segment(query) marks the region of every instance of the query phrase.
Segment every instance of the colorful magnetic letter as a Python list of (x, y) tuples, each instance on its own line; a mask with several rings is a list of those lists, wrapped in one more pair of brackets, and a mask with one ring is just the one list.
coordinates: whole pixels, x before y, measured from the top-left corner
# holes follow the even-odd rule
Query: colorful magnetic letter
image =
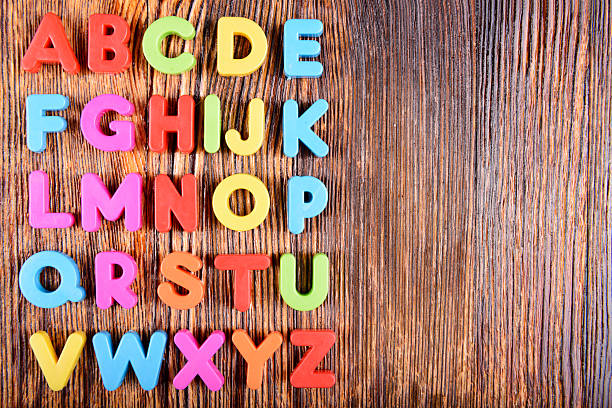
[[(101, 309), (107, 309), (112, 306), (114, 298), (124, 309), (129, 309), (135, 306), (137, 302), (137, 296), (130, 287), (137, 274), (137, 264), (131, 256), (125, 253), (117, 251), (110, 251), (98, 253), (95, 258), (96, 299), (97, 306)], [(116, 265), (122, 269), (122, 275), (115, 279), (115, 269)]]
[(72, 333), (68, 338), (58, 360), (54, 347), (46, 331), (38, 331), (30, 337), (29, 342), (49, 387), (54, 391), (60, 391), (65, 387), (80, 357), (86, 341), (86, 336), (84, 332), (80, 331)]
[(312, 19), (290, 19), (285, 22), (283, 38), (284, 43), (283, 54), (285, 75), (290, 78), (309, 77), (320, 77), (323, 71), (323, 67), (321, 63), (317, 61), (300, 61), (300, 57), (318, 57), (322, 49), (318, 41), (312, 40), (300, 40), (300, 37), (319, 37), (323, 31), (323, 25), (320, 20)]
[(218, 151), (220, 147), (221, 124), (220, 109), (220, 100), (215, 94), (209, 94), (204, 101), (204, 148), (207, 153), (214, 153)]
[(139, 335), (133, 331), (124, 334), (120, 341), (116, 352), (113, 357), (113, 347), (110, 332), (105, 331), (94, 334), (92, 341), (103, 383), (105, 388), (110, 391), (114, 391), (122, 384), (130, 363), (143, 390), (151, 390), (157, 385), (168, 335), (163, 331), (157, 331), (152, 334), (146, 356)]
[(247, 363), (247, 387), (254, 390), (261, 387), (264, 371), (267, 361), (272, 355), (281, 345), (283, 341), (282, 333), (276, 331), (271, 333), (256, 347), (251, 338), (245, 331), (240, 329), (233, 332), (232, 339), (233, 343)]
[(319, 157), (323, 157), (327, 155), (329, 151), (329, 146), (321, 139), (314, 132), (311, 128), (317, 120), (319, 120), (328, 109), (328, 104), (324, 99), (319, 99), (305, 111), (302, 115), (298, 117), (298, 103), (294, 100), (289, 100), (284, 103), (283, 108), (283, 153), (289, 157), (295, 157), (298, 152), (298, 145), (300, 140), (313, 154)]
[(154, 95), (150, 98), (149, 105), (149, 146), (151, 151), (159, 153), (165, 152), (168, 147), (168, 143), (167, 139), (169, 133), (176, 133), (178, 150), (184, 153), (191, 153), (195, 146), (194, 134), (195, 104), (193, 97), (189, 95), (183, 95), (179, 97), (177, 115), (168, 115), (168, 103), (166, 99), (159, 95)]
[[(65, 304), (67, 301), (76, 302), (83, 300), (85, 296), (85, 292), (84, 288), (80, 286), (80, 272), (77, 265), (71, 257), (63, 253), (55, 251), (43, 251), (35, 254), (28, 258), (22, 266), (19, 275), (19, 286), (22, 294), (28, 301), (38, 307), (45, 308), (54, 308)], [(53, 291), (46, 290), (40, 283), (40, 274), (45, 267), (51, 267), (55, 269), (59, 272), (61, 280), (60, 285)]]
[(69, 99), (63, 95), (55, 94), (33, 94), (26, 97), (26, 135), (27, 145), (30, 150), (37, 153), (43, 152), (46, 148), (47, 141), (46, 134), (52, 132), (61, 132), (65, 130), (67, 126), (67, 122), (65, 118), (56, 116), (46, 116), (46, 111), (58, 111), (66, 109), (69, 105)]
[(231, 270), (235, 271), (234, 276), (234, 307), (241, 312), (245, 312), (249, 309), (251, 302), (252, 279), (251, 274), (251, 270), (263, 270), (269, 268), (270, 264), (270, 258), (268, 255), (250, 254), (231, 254), (227, 255), (216, 255), (214, 262), (215, 268), (222, 270)]
[(50, 212), (49, 197), (49, 176), (43, 171), (34, 171), (29, 174), (29, 224), (34, 228), (68, 228), (74, 224), (74, 216), (70, 213), (54, 213)]
[(291, 254), (283, 254), (280, 259), (280, 292), (283, 299), (289, 306), (296, 310), (305, 311), (310, 311), (315, 309), (321, 305), (327, 297), (329, 288), (329, 266), (328, 257), (322, 253), (318, 253), (313, 258), (313, 274), (311, 289), (307, 294), (302, 294), (297, 291), (296, 284), (296, 264), (295, 257)]
[(250, 100), (247, 113), (248, 129), (248, 139), (243, 139), (238, 131), (234, 129), (230, 129), (226, 132), (225, 137), (226, 143), (231, 150), (237, 155), (246, 156), (253, 154), (259, 150), (263, 144), (265, 123), (264, 102), (258, 98)]
[[(245, 76), (257, 70), (263, 63), (267, 54), (267, 40), (265, 34), (259, 25), (249, 19), (240, 17), (221, 17), (217, 23), (217, 69), (219, 74), (223, 76)], [(247, 39), (251, 46), (250, 54), (245, 57), (240, 59), (234, 58), (234, 38), (235, 34), (241, 36)]]
[(191, 53), (185, 52), (174, 58), (169, 58), (163, 55), (161, 51), (162, 43), (167, 36), (176, 35), (185, 40), (192, 40), (195, 36), (195, 29), (190, 22), (182, 18), (174, 16), (168, 16), (159, 19), (152, 23), (147, 29), (144, 34), (142, 42), (143, 52), (149, 64), (158, 71), (168, 74), (179, 74), (190, 70), (196, 65), (196, 60)]
[(185, 389), (192, 381), (196, 376), (200, 376), (208, 388), (212, 391), (217, 391), (221, 389), (224, 383), (224, 378), (212, 361), (212, 357), (220, 348), (225, 340), (225, 334), (221, 331), (214, 331), (200, 347), (190, 331), (186, 330), (181, 330), (174, 335), (174, 342), (181, 352), (184, 354), (188, 361), (174, 378), (173, 383), (176, 389)]
[(91, 71), (101, 73), (119, 73), (126, 70), (130, 65), (132, 61), (131, 53), (128, 44), (130, 37), (130, 28), (126, 21), (121, 17), (117, 15), (107, 14), (94, 14), (89, 17), (88, 44), (88, 66)]
[(168, 232), (171, 228), (171, 213), (173, 213), (185, 231), (191, 232), (196, 230), (198, 223), (198, 193), (196, 177), (192, 174), (186, 174), (181, 179), (181, 193), (179, 193), (170, 178), (166, 175), (156, 175), (154, 183), (155, 221), (155, 228), (160, 232)]
[(63, 27), (61, 19), (55, 13), (47, 13), (43, 18), (22, 60), (22, 66), (24, 70), (31, 72), (38, 72), (42, 63), (60, 63), (65, 71), (73, 74), (78, 72), (80, 68), (78, 61), (71, 47)]
[(142, 178), (140, 174), (136, 173), (131, 173), (127, 175), (112, 197), (112, 199), (105, 185), (97, 174), (87, 173), (81, 178), (81, 206), (82, 226), (85, 231), (94, 232), (99, 230), (101, 223), (101, 214), (106, 220), (115, 221), (125, 212), (125, 226), (128, 231), (136, 231), (140, 229), (142, 225)]
[(317, 367), (334, 344), (336, 340), (336, 336), (334, 332), (330, 330), (293, 330), (290, 336), (290, 342), (295, 346), (310, 346), (310, 348), (304, 355), (293, 371), (290, 376), (290, 381), (293, 386), (299, 388), (330, 388), (336, 383), (335, 373), (327, 370), (321, 371), (315, 371)]
[[(290, 231), (294, 234), (299, 234), (303, 232), (305, 218), (311, 218), (320, 214), (326, 207), (328, 200), (328, 191), (324, 184), (317, 178), (310, 176), (295, 176), (289, 179), (288, 186), (288, 197), (287, 201), (288, 211), (288, 226)], [(310, 194), (310, 200), (306, 202), (306, 193)]]
[(135, 124), (130, 121), (110, 121), (109, 128), (116, 133), (112, 135), (107, 135), (103, 133), (100, 122), (104, 114), (109, 111), (113, 111), (125, 116), (131, 116), (134, 112), (134, 106), (131, 102), (120, 96), (112, 94), (104, 94), (96, 97), (89, 101), (82, 110), (80, 122), (81, 130), (86, 140), (93, 146), (100, 150), (112, 152), (117, 151), (129, 151), (133, 149), (135, 145)]
[(200, 258), (188, 252), (174, 252), (167, 255), (163, 260), (161, 266), (161, 271), (162, 275), (176, 284), (188, 290), (188, 294), (184, 295), (179, 294), (171, 282), (164, 282), (159, 285), (157, 291), (158, 295), (163, 302), (171, 308), (183, 310), (191, 309), (201, 302), (204, 296), (204, 283), (198, 278), (183, 269), (184, 268), (191, 272), (196, 272), (202, 268), (202, 263)]
[[(265, 219), (269, 211), (270, 201), (268, 190), (261, 180), (254, 176), (247, 174), (235, 174), (226, 178), (218, 185), (213, 194), (212, 203), (214, 213), (217, 218), (225, 227), (237, 231), (245, 231), (258, 227)], [(250, 213), (244, 216), (237, 215), (231, 210), (229, 202), (230, 197), (233, 192), (240, 189), (244, 189), (249, 191), (254, 197), (255, 202), (254, 207)]]

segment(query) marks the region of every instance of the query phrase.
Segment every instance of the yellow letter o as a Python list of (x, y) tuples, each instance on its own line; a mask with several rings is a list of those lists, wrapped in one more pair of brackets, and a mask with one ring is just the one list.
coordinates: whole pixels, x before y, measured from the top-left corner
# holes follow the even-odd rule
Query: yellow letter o
[[(236, 174), (228, 177), (221, 181), (213, 193), (212, 202), (213, 211), (217, 219), (227, 228), (237, 231), (245, 231), (256, 228), (265, 220), (269, 211), (270, 201), (268, 190), (261, 180), (254, 176), (247, 174)], [(232, 193), (240, 189), (244, 189), (250, 192), (254, 197), (255, 203), (254, 207), (250, 213), (244, 216), (237, 215), (230, 209), (229, 200)]]

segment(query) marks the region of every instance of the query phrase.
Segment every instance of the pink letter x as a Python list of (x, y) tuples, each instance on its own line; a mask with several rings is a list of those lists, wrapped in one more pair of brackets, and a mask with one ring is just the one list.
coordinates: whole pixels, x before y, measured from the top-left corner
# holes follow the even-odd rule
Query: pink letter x
[(185, 389), (198, 374), (210, 390), (217, 391), (222, 388), (224, 382), (224, 378), (210, 358), (220, 349), (226, 337), (222, 331), (214, 331), (204, 342), (200, 347), (191, 332), (187, 330), (181, 330), (174, 335), (174, 342), (188, 360), (184, 367), (178, 372), (174, 378), (173, 383), (176, 389)]

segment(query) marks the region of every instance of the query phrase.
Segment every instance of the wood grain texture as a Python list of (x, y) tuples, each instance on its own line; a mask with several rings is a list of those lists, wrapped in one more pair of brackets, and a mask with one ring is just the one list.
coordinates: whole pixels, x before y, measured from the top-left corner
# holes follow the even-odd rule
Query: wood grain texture
[[(612, 138), (612, 7), (608, 1), (392, 1), (383, 3), (363, 0), (246, 2), (190, 1), (20, 1), (2, 1), (2, 116), (2, 247), (1, 382), (1, 406), (452, 406), (609, 406), (612, 402), (611, 188)], [(257, 342), (274, 329), (283, 333), (286, 341), (270, 362), (261, 390), (251, 391), (245, 387), (246, 366), (234, 347), (227, 343), (214, 358), (227, 383), (215, 394), (197, 380), (184, 391), (175, 391), (171, 380), (185, 362), (175, 345), (169, 344), (158, 387), (146, 393), (131, 372), (116, 392), (104, 390), (90, 340), (94, 333), (108, 329), (116, 343), (127, 330), (137, 330), (147, 341), (153, 331), (191, 329), (201, 342), (212, 330), (224, 330), (227, 340), (236, 328), (246, 329)], [(195, 154), (151, 153), (147, 147), (147, 102), (153, 93), (175, 100), (184, 93), (196, 97), (198, 122), (202, 120), (204, 96), (213, 93), (221, 98), (223, 128), (244, 129), (248, 100), (259, 96), (266, 103), (266, 140), (261, 151), (250, 157), (236, 157), (225, 146), (217, 155), (204, 153), (201, 138)], [(53, 211), (73, 211), (79, 221), (81, 174), (97, 173), (114, 189), (128, 172), (140, 172), (145, 180), (145, 229), (127, 233), (122, 222), (104, 222), (100, 232), (86, 234), (79, 225), (66, 230), (33, 230), (27, 222), (27, 175), (38, 168), (50, 174)], [(60, 14), (82, 67), (86, 66), (87, 16), (98, 12), (122, 15), (132, 27), (133, 68), (114, 76), (83, 71), (74, 77), (48, 65), (35, 75), (20, 70), (21, 59), (44, 13)], [(43, 250), (60, 250), (76, 258), (88, 296), (83, 302), (49, 310), (36, 309), (21, 296), (17, 283), (19, 267), (31, 254)], [(117, 92), (136, 105), (137, 148), (131, 153), (104, 153), (84, 143), (78, 124), (81, 109), (95, 95)], [(229, 231), (215, 220), (210, 205), (213, 188), (226, 176), (243, 172), (258, 175), (271, 190), (271, 212), (260, 228), (242, 233)], [(216, 73), (216, 21), (223, 16), (245, 16), (260, 24), (268, 36), (270, 53), (262, 69), (245, 78), (221, 78)], [(195, 233), (157, 233), (153, 227), (152, 181), (156, 174), (169, 174), (175, 181), (188, 172), (196, 175), (203, 190), (201, 228)], [(189, 251), (204, 258), (203, 277), (207, 290), (204, 302), (192, 311), (174, 311), (162, 304), (156, 294), (161, 258), (175, 250)], [(141, 37), (150, 22), (167, 15), (183, 16), (197, 27), (194, 41), (173, 41), (165, 46), (173, 56), (186, 47), (197, 57), (197, 66), (185, 75), (169, 76), (150, 69), (141, 52)], [(336, 371), (338, 384), (331, 390), (300, 390), (289, 385), (289, 374), (305, 350), (288, 345), (288, 334), (295, 328), (332, 328), (339, 340), (322, 365)], [(330, 294), (323, 306), (310, 313), (295, 312), (282, 301), (278, 289), (278, 260), (284, 251), (297, 254), (302, 288), (308, 287), (311, 255), (322, 251), (330, 256)], [(96, 252), (113, 249), (128, 252), (137, 260), (140, 275), (134, 285), (140, 303), (132, 310), (96, 308), (93, 263)], [(282, 72), (282, 25), (288, 18), (318, 18), (324, 23), (321, 57), (325, 74), (319, 79), (286, 79)], [(323, 97), (331, 107), (314, 129), (330, 146), (330, 155), (320, 160), (304, 150), (293, 160), (282, 155), (281, 104), (292, 97), (304, 108)], [(27, 342), (36, 330), (47, 330), (58, 349), (72, 331), (85, 330), (89, 340), (67, 388), (58, 393), (48, 389)], [(25, 143), (25, 97), (34, 93), (61, 93), (69, 97), (68, 131), (50, 136), (45, 154), (31, 153)], [(286, 182), (293, 175), (315, 175), (329, 187), (330, 201), (325, 213), (307, 224), (304, 234), (291, 235), (286, 228)], [(246, 314), (232, 310), (232, 276), (211, 266), (216, 253), (272, 253), (273, 268), (255, 273), (253, 306)], [(238, 194), (235, 204), (243, 212), (251, 206), (248, 195)], [(58, 280), (46, 273), (47, 285)]]

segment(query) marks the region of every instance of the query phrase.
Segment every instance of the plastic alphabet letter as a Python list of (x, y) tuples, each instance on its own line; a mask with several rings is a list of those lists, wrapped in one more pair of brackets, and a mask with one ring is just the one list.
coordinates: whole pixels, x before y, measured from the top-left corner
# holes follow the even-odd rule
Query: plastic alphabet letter
[(87, 173), (82, 176), (81, 183), (81, 209), (82, 225), (84, 230), (90, 232), (98, 231), (101, 225), (101, 214), (108, 220), (115, 221), (125, 212), (125, 226), (128, 231), (136, 231), (140, 229), (142, 225), (142, 178), (140, 174), (136, 173), (129, 173), (124, 179), (111, 198), (107, 188), (98, 175), (91, 173)]
[(333, 346), (336, 340), (336, 336), (334, 332), (330, 330), (295, 330), (291, 332), (290, 341), (294, 346), (310, 346), (310, 349), (306, 352), (293, 371), (290, 376), (290, 381), (293, 386), (299, 388), (330, 388), (336, 383), (335, 373), (327, 370), (323, 371), (315, 371), (316, 368)]
[[(221, 181), (213, 193), (212, 202), (213, 212), (221, 224), (230, 229), (237, 231), (245, 231), (256, 228), (265, 220), (269, 211), (270, 201), (268, 190), (261, 180), (254, 176), (247, 174), (234, 174)], [(255, 204), (252, 210), (249, 214), (242, 216), (237, 215), (230, 209), (229, 200), (232, 193), (240, 189), (244, 189), (249, 191), (254, 197)]]
[[(320, 214), (326, 207), (328, 200), (328, 192), (326, 187), (319, 179), (309, 176), (295, 176), (289, 179), (288, 186), (287, 200), (288, 212), (288, 229), (294, 234), (299, 234), (303, 232), (305, 218), (311, 218)], [(310, 194), (310, 200), (306, 202), (306, 193)]]
[(163, 331), (157, 331), (152, 334), (146, 355), (139, 335), (133, 331), (124, 334), (119, 343), (116, 352), (113, 357), (113, 347), (110, 332), (105, 331), (94, 334), (92, 341), (104, 387), (110, 391), (116, 390), (122, 383), (127, 373), (129, 363), (131, 365), (143, 390), (152, 390), (157, 385), (168, 335)]
[[(135, 306), (137, 302), (137, 296), (130, 287), (137, 275), (138, 268), (136, 263), (132, 257), (125, 253), (117, 251), (99, 252), (95, 258), (96, 301), (97, 306), (101, 309), (107, 309), (111, 307), (114, 299), (125, 309), (129, 309)], [(122, 276), (115, 278), (115, 269), (116, 265), (122, 269)]]
[(86, 341), (86, 336), (84, 332), (80, 331), (72, 333), (68, 338), (58, 360), (54, 347), (47, 332), (43, 331), (38, 331), (30, 337), (29, 342), (49, 387), (54, 391), (59, 391), (65, 388), (69, 379), (72, 374), (79, 359)]
[(251, 338), (244, 330), (239, 329), (234, 331), (232, 337), (232, 341), (235, 346), (243, 357), (247, 363), (247, 387), (254, 390), (260, 388), (262, 381), (266, 363), (271, 356), (282, 344), (283, 338), (281, 333), (276, 331), (268, 334), (264, 340), (256, 347)]
[(88, 43), (88, 66), (91, 71), (101, 73), (119, 73), (126, 70), (132, 64), (132, 58), (130, 50), (127, 45), (130, 38), (130, 28), (127, 22), (121, 16), (109, 14), (94, 14), (89, 16)]
[(185, 231), (192, 232), (196, 230), (198, 225), (198, 191), (196, 177), (192, 174), (186, 174), (181, 179), (181, 193), (179, 193), (170, 178), (166, 175), (156, 175), (154, 183), (155, 221), (155, 228), (160, 232), (168, 232), (171, 228), (171, 213), (173, 213)]
[(168, 147), (168, 133), (172, 132), (176, 133), (178, 150), (187, 154), (192, 152), (195, 147), (194, 131), (195, 111), (195, 103), (193, 97), (189, 95), (183, 95), (179, 97), (177, 115), (168, 115), (168, 103), (166, 99), (159, 95), (154, 95), (150, 97), (149, 106), (149, 147), (151, 151), (159, 153), (165, 152)]
[(167, 255), (163, 260), (161, 266), (161, 272), (163, 276), (175, 283), (188, 290), (189, 293), (185, 295), (179, 294), (171, 282), (164, 282), (159, 285), (157, 291), (158, 295), (163, 302), (173, 309), (186, 310), (194, 307), (201, 302), (204, 296), (204, 283), (198, 278), (183, 269), (184, 268), (191, 272), (196, 272), (202, 268), (202, 263), (200, 258), (188, 252), (174, 252)]
[(261, 148), (264, 139), (265, 125), (265, 119), (264, 104), (261, 99), (256, 98), (251, 100), (248, 106), (247, 116), (248, 126), (248, 137), (245, 141), (237, 130), (233, 129), (228, 130), (225, 135), (226, 144), (236, 155), (247, 156), (255, 153)]
[(291, 254), (283, 254), (280, 259), (280, 276), (279, 283), (281, 296), (286, 303), (295, 310), (306, 311), (314, 310), (324, 302), (328, 294), (329, 288), (329, 264), (328, 257), (322, 253), (318, 253), (313, 258), (313, 274), (311, 290), (306, 294), (302, 294), (297, 291), (296, 284), (296, 264), (295, 257)]
[(74, 223), (74, 216), (70, 213), (54, 213), (50, 212), (49, 197), (49, 176), (43, 171), (34, 171), (29, 174), (28, 182), (29, 186), (29, 224), (34, 228), (66, 228), (71, 227)]
[(65, 71), (69, 73), (74, 74), (79, 71), (80, 66), (67, 37), (61, 19), (55, 13), (47, 13), (43, 18), (22, 60), (22, 66), (25, 71), (34, 72), (38, 72), (43, 63), (47, 64), (60, 63)]
[(220, 100), (215, 94), (209, 94), (204, 101), (204, 148), (207, 153), (214, 153), (218, 151), (220, 147), (221, 124), (220, 107)]
[(101, 225), (101, 214), (108, 220), (115, 221), (125, 212), (125, 226), (128, 231), (136, 231), (140, 229), (142, 225), (142, 178), (140, 174), (136, 173), (131, 173), (126, 176), (111, 198), (107, 188), (98, 175), (91, 173), (87, 173), (82, 176), (81, 183), (81, 195), (82, 225), (84, 230), (90, 232), (98, 231)]
[(296, 78), (305, 77), (316, 78), (321, 76), (323, 71), (323, 67), (321, 63), (317, 61), (300, 61), (300, 57), (315, 57), (319, 56), (321, 49), (320, 42), (313, 40), (300, 40), (300, 37), (319, 37), (323, 31), (323, 25), (320, 20), (312, 19), (291, 19), (286, 21), (284, 25), (283, 46), (284, 74), (290, 78)]
[(69, 99), (63, 95), (57, 94), (33, 94), (26, 97), (26, 133), (27, 145), (30, 150), (37, 153), (45, 152), (47, 141), (47, 133), (54, 132), (63, 132), (67, 127), (67, 122), (65, 118), (57, 116), (46, 116), (46, 111), (58, 111), (65, 110), (69, 105)]
[(196, 376), (200, 376), (208, 388), (212, 391), (217, 391), (221, 389), (224, 383), (224, 378), (212, 361), (212, 357), (221, 347), (225, 340), (225, 336), (223, 332), (218, 330), (213, 332), (200, 347), (191, 332), (187, 330), (181, 330), (174, 335), (174, 342), (179, 349), (185, 356), (188, 360), (187, 362), (174, 378), (173, 383), (176, 389), (185, 389), (192, 381)]
[(129, 151), (133, 149), (135, 145), (135, 124), (131, 121), (110, 121), (109, 128), (116, 133), (112, 135), (107, 135), (103, 133), (100, 122), (104, 114), (109, 111), (113, 111), (125, 116), (131, 116), (134, 112), (135, 108), (131, 102), (120, 96), (112, 94), (104, 94), (96, 97), (89, 101), (82, 110), (80, 122), (81, 130), (85, 138), (91, 145), (100, 150), (111, 152), (118, 151)]
[(226, 255), (216, 255), (214, 262), (215, 268), (222, 270), (231, 270), (235, 271), (234, 276), (234, 307), (241, 312), (245, 312), (249, 309), (251, 302), (252, 281), (251, 274), (251, 270), (263, 270), (269, 268), (270, 264), (270, 258), (268, 255), (250, 254), (230, 254)]
[[(35, 254), (28, 258), (21, 267), (19, 274), (19, 286), (22, 294), (28, 301), (38, 307), (45, 308), (54, 308), (65, 304), (67, 301), (76, 302), (83, 300), (85, 296), (85, 292), (84, 288), (80, 286), (80, 272), (77, 265), (71, 257), (63, 253), (55, 251), (43, 251)], [(59, 272), (61, 280), (60, 285), (53, 291), (49, 291), (44, 288), (40, 282), (40, 274), (45, 267), (51, 267), (55, 269)]]
[[(258, 24), (249, 19), (241, 17), (221, 17), (217, 23), (217, 70), (220, 76), (245, 76), (257, 70), (263, 63), (267, 54), (267, 42), (266, 35)], [(250, 54), (245, 57), (240, 59), (234, 58), (234, 38), (236, 34), (247, 39), (251, 46)]]
[(155, 69), (160, 72), (168, 74), (180, 74), (190, 70), (196, 65), (196, 60), (191, 53), (185, 52), (174, 58), (168, 58), (161, 53), (162, 43), (167, 36), (176, 35), (185, 40), (192, 40), (195, 36), (195, 29), (190, 22), (182, 18), (174, 16), (168, 16), (159, 19), (154, 22), (148, 27), (143, 36), (142, 42), (143, 52), (149, 64)]
[(314, 155), (318, 157), (323, 157), (327, 155), (329, 151), (329, 146), (311, 129), (315, 122), (319, 120), (328, 109), (328, 104), (324, 99), (319, 99), (305, 111), (302, 115), (298, 117), (298, 103), (294, 100), (289, 100), (284, 103), (283, 108), (283, 153), (289, 157), (295, 157), (298, 152), (298, 145), (300, 141), (311, 150)]

